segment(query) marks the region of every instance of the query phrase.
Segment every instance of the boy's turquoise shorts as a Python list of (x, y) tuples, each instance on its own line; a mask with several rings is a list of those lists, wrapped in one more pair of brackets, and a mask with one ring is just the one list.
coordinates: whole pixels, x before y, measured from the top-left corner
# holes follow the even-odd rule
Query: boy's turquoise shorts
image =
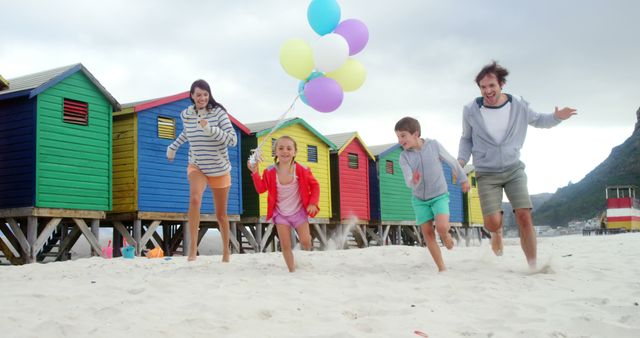
[(416, 224), (419, 226), (435, 218), (435, 215), (442, 214), (449, 215), (449, 194), (448, 192), (441, 195), (435, 197), (428, 200), (422, 200), (412, 195), (412, 204), (416, 217)]

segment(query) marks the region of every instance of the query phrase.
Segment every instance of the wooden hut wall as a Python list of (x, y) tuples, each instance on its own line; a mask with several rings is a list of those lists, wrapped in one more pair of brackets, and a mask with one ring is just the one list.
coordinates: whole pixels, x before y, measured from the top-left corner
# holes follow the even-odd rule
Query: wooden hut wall
[(459, 181), (457, 177), (454, 179), (451, 168), (448, 164), (443, 162), (442, 165), (446, 183), (448, 188), (449, 196), (449, 209), (450, 215), (449, 220), (453, 223), (462, 223), (465, 221), (464, 214), (463, 196), (461, 186), (459, 185)]
[[(82, 72), (76, 72), (37, 96), (36, 159), (36, 196), (35, 203), (37, 207), (62, 208), (106, 211), (112, 208), (111, 164), (112, 128), (112, 107), (110, 102)], [(65, 99), (88, 103), (88, 125), (81, 125), (63, 122), (63, 108)]]
[(471, 171), (467, 176), (470, 184), (470, 189), (467, 193), (465, 197), (465, 207), (466, 217), (465, 221), (470, 225), (481, 225), (484, 223), (480, 203), (477, 184), (476, 175), (475, 171)]
[(0, 101), (0, 159), (0, 192), (0, 209), (34, 206), (35, 186), (35, 125), (36, 99), (27, 99), (25, 95)]
[[(259, 197), (256, 191), (251, 177), (251, 173), (247, 167), (246, 162), (251, 154), (251, 150), (256, 148), (258, 139), (254, 134), (242, 136), (241, 153), (242, 154), (241, 159), (244, 159), (244, 165), (241, 166), (243, 203), (243, 210), (241, 214), (245, 217), (258, 217), (260, 209), (259, 202)], [(267, 156), (264, 160), (269, 161), (269, 157)], [(271, 155), (269, 151), (267, 155)]]
[(380, 201), (380, 184), (378, 172), (378, 159), (376, 156), (376, 161), (372, 160), (368, 160), (369, 174), (369, 188), (370, 216), (370, 220), (379, 221), (381, 220)]
[(130, 113), (114, 117), (113, 132), (113, 212), (134, 212), (138, 210), (137, 159), (137, 115), (133, 113), (133, 108)]
[[(138, 112), (138, 186), (139, 191), (138, 206), (140, 211), (167, 212), (187, 212), (189, 205), (189, 185), (186, 172), (187, 168), (189, 143), (185, 143), (181, 146), (173, 162), (168, 162), (166, 155), (166, 149), (183, 129), (180, 113), (190, 104), (189, 97)], [(234, 126), (238, 141), (237, 146), (228, 148), (232, 169), (232, 185), (230, 189), (227, 213), (232, 214), (241, 214), (242, 194), (240, 180), (240, 161), (241, 131)], [(175, 122), (175, 134), (172, 139), (160, 138), (158, 130), (158, 117), (172, 118)], [(201, 209), (203, 213), (211, 213), (215, 212), (212, 194), (208, 189), (204, 193)]]
[[(337, 160), (339, 161), (338, 169), (339, 189), (337, 198), (340, 202), (340, 219), (348, 219), (355, 216), (360, 220), (370, 220), (369, 199), (369, 188), (368, 179), (369, 181), (368, 155), (364, 150), (362, 145), (357, 139), (353, 139), (343, 150)], [(357, 164), (357, 168), (351, 168), (349, 165), (349, 154), (355, 154), (358, 160)], [(332, 174), (337, 172), (335, 170)]]
[[(301, 123), (295, 123), (276, 130), (271, 136), (272, 139), (276, 139), (284, 134), (292, 137), (296, 141), (297, 147), (296, 161), (301, 164), (310, 168), (315, 178), (317, 179), (320, 186), (320, 198), (319, 205), (320, 211), (316, 217), (321, 218), (331, 218), (331, 192), (330, 173), (329, 146)], [(266, 141), (261, 149), (265, 162), (261, 163), (259, 168), (260, 174), (267, 167), (273, 164), (272, 155), (272, 141)], [(266, 216), (267, 202), (267, 194), (265, 193), (260, 195), (260, 216)], [(308, 146), (315, 146), (317, 149), (317, 162), (308, 162)], [(266, 135), (257, 137), (259, 143)]]
[[(380, 199), (381, 221), (412, 221), (416, 219), (411, 204), (411, 190), (406, 186), (399, 163), (399, 156), (402, 150), (401, 147), (397, 146), (390, 150), (381, 154), (378, 164), (378, 168), (380, 184)], [(391, 171), (387, 172), (387, 161), (391, 162)]]

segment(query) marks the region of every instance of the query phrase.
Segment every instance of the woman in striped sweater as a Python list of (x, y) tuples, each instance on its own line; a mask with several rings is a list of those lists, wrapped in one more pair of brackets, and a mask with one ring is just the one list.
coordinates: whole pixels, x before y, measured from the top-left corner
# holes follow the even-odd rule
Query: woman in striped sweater
[(191, 86), (190, 93), (192, 105), (180, 113), (183, 124), (183, 130), (176, 140), (167, 149), (167, 158), (172, 162), (178, 149), (184, 142), (189, 141), (189, 156), (187, 172), (190, 189), (190, 198), (188, 216), (190, 236), (191, 240), (189, 249), (188, 260), (192, 261), (196, 259), (198, 234), (202, 197), (207, 185), (211, 188), (213, 195), (216, 215), (223, 244), (223, 262), (228, 262), (230, 254), (229, 241), (229, 223), (227, 213), (228, 196), (231, 184), (231, 166), (227, 148), (235, 146), (237, 142), (237, 136), (224, 107), (213, 98), (209, 84), (203, 80), (197, 80)]

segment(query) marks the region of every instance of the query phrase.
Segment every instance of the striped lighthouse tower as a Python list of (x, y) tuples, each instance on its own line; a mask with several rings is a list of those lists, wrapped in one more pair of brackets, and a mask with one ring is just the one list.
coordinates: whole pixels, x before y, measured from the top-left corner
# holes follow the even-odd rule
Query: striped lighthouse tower
[(623, 228), (629, 231), (636, 231), (640, 230), (640, 203), (636, 196), (637, 187), (632, 185), (617, 185), (615, 186), (609, 186), (606, 188), (607, 208), (607, 228)]

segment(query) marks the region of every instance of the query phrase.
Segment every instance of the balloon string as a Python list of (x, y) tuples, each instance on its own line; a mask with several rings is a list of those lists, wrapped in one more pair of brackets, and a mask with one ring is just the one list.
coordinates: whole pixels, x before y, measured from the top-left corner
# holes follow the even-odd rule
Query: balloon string
[(251, 150), (251, 154), (249, 159), (252, 163), (256, 162), (260, 154), (260, 150), (266, 141), (269, 140), (271, 135), (284, 123), (286, 117), (294, 108), (296, 103), (300, 96), (301, 95), (297, 95), (294, 99), (289, 107), (278, 119), (275, 125), (271, 129), (269, 133), (265, 136), (257, 148)]

